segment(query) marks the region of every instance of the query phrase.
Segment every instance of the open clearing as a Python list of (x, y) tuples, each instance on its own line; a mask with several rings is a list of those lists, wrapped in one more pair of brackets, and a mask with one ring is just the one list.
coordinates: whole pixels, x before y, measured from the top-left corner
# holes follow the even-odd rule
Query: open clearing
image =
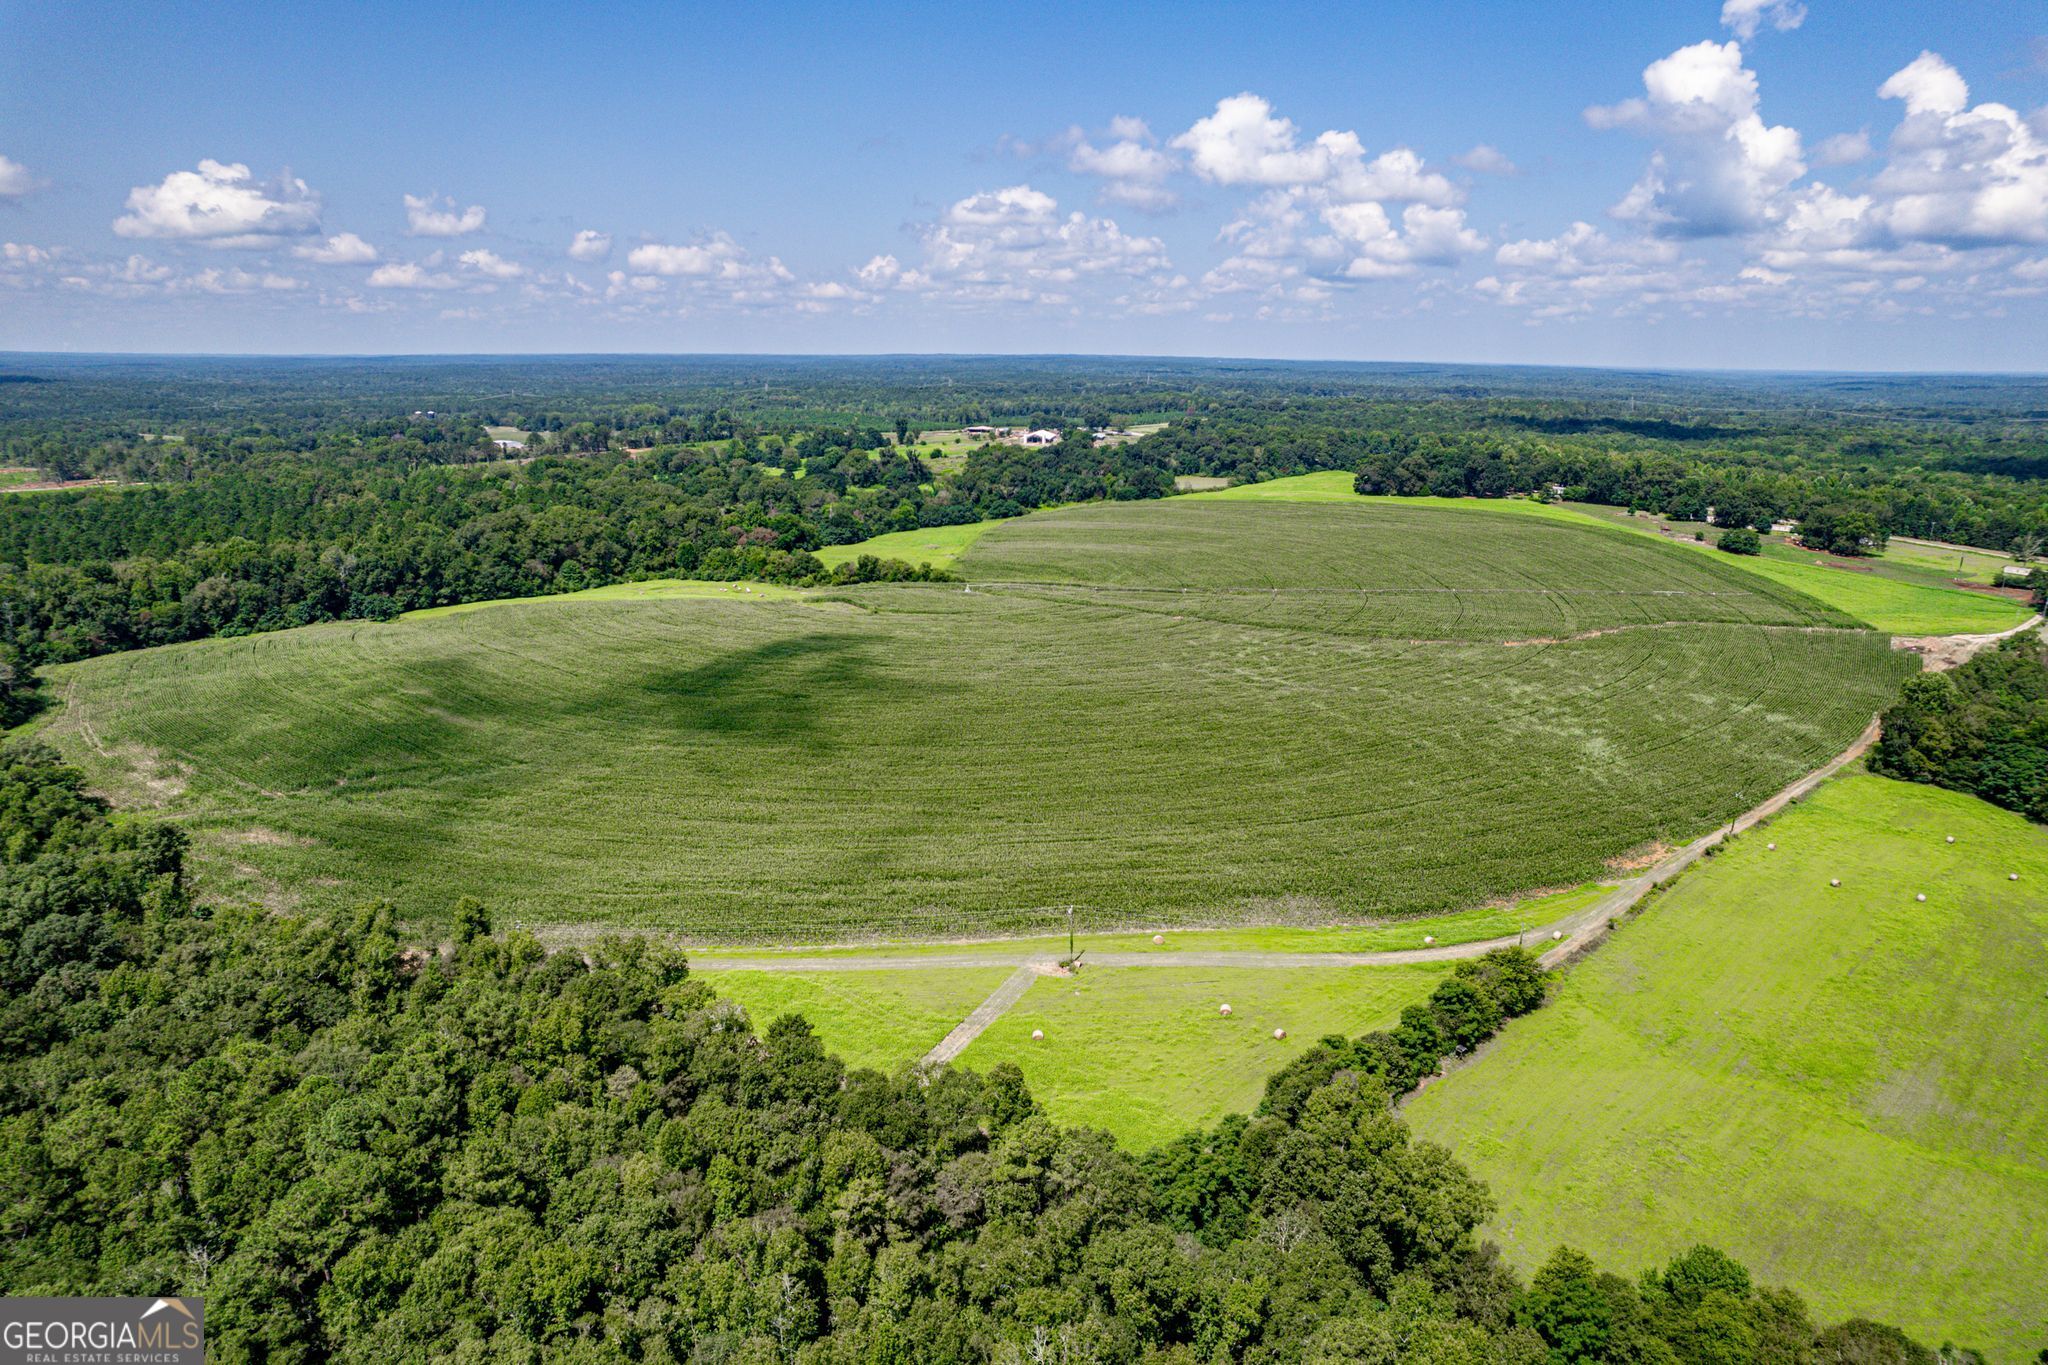
[[(65, 705), (42, 728), (116, 794), (132, 791), (138, 765), (190, 774), (164, 808), (195, 828), (203, 873), (259, 899), (280, 887), (309, 909), (385, 895), (428, 922), (480, 885), (506, 920), (658, 927), (714, 943), (1050, 932), (1070, 903), (1094, 926), (1316, 924), (1465, 909), (1524, 890), (1600, 879), (1607, 859), (1654, 841), (1683, 842), (1845, 747), (1915, 663), (1808, 598), (1701, 556), (1590, 524), (1482, 510), (1190, 499), (1059, 509), (991, 528), (958, 563), (975, 585), (882, 585), (790, 599), (767, 593), (537, 600), (385, 624), (342, 624), (108, 656), (52, 671)], [(291, 842), (224, 848), (223, 834), (255, 826), (290, 834)]]
[(2048, 1109), (2048, 832), (1966, 796), (1857, 774), (1838, 780), (1693, 872), (1566, 977), (1560, 996), (1405, 1107), (1418, 1133), (1445, 1142), (1491, 1184), (1502, 1210), (1490, 1231), (1525, 1270), (1568, 1242), (1621, 1269), (1662, 1260), (1672, 1247), (1706, 1241), (1743, 1260), (1762, 1279), (1796, 1287), (1825, 1319), (1861, 1314), (1898, 1322), (1923, 1339), (1953, 1338), (2015, 1361), (2048, 1340)]
[[(1588, 518), (1681, 545), (1693, 551), (1715, 555), (1743, 569), (1793, 587), (1891, 634), (1908, 635), (1993, 633), (2021, 623), (2031, 612), (2021, 599), (1954, 586), (1958, 559), (1965, 563), (1964, 576), (1986, 582), (1994, 571), (1985, 567), (2010, 560), (1987, 552), (1938, 550), (1925, 543), (1894, 540), (1880, 557), (1849, 559), (1805, 549), (1782, 535), (1765, 536), (1761, 556), (1733, 556), (1712, 547), (1719, 530), (1701, 523), (1633, 517), (1623, 509), (1580, 504), (1567, 509)], [(1655, 528), (1671, 526), (1670, 536)]]
[[(1096, 968), (1072, 977), (1044, 976), (964, 1052), (959, 1064), (983, 1071), (1001, 1061), (1016, 1061), (1046, 1112), (1062, 1122), (1106, 1129), (1133, 1147), (1144, 1148), (1257, 1105), (1269, 1075), (1326, 1033), (1354, 1034), (1393, 1024), (1403, 1007), (1423, 1001), (1447, 969), (1429, 965), (1401, 967), (1339, 967), (1260, 972), (1229, 968)], [(1289, 1030), (1285, 1040), (1272, 1038), (1275, 1027)], [(1227, 1019), (1217, 1009), (1225, 1002), (1233, 1007)]]
[(887, 533), (855, 544), (822, 547), (814, 553), (829, 568), (835, 568), (865, 553), (914, 564), (928, 564), (934, 568), (952, 569), (960, 557), (989, 529), (1002, 524), (999, 519), (979, 522)]
[[(1259, 1103), (1267, 1077), (1326, 1033), (1355, 1034), (1391, 1025), (1405, 1006), (1423, 1001), (1447, 968), (1439, 964), (1289, 968), (1086, 967), (1075, 976), (1043, 975), (959, 1057), (957, 1064), (984, 1071), (1002, 1061), (1017, 1063), (1044, 1109), (1059, 1122), (1106, 1129), (1130, 1146), (1145, 1148)], [(714, 961), (693, 959), (693, 967), (723, 996), (744, 1004), (758, 1029), (782, 1013), (803, 1013), (826, 1045), (852, 1063), (892, 1071), (917, 1060), (1011, 974), (1009, 967), (791, 973), (721, 970)]]
[(808, 1020), (828, 1048), (852, 1065), (892, 1072), (922, 1056), (1010, 974), (1011, 967), (927, 970), (918, 972), (854, 971), (806, 975), (757, 971), (705, 971), (705, 975), (720, 995), (744, 1006), (757, 1030), (764, 1030), (778, 1015), (800, 1014)]

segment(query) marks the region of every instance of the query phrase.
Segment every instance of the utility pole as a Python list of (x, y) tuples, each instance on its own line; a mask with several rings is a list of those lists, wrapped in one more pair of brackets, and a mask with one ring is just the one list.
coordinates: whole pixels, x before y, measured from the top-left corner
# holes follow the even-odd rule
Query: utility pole
[(1070, 961), (1075, 955), (1075, 936), (1074, 919), (1075, 909), (1071, 904), (1067, 909), (1067, 914), (1069, 937), (1069, 957)]

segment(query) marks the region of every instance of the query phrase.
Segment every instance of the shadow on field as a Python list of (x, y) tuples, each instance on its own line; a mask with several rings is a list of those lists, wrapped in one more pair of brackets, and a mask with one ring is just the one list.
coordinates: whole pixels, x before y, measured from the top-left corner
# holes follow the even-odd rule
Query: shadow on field
[(872, 705), (881, 684), (858, 636), (813, 633), (728, 652), (694, 667), (652, 672), (640, 686), (644, 692), (662, 700), (667, 715), (681, 729), (711, 733), (732, 733), (770, 739), (812, 737), (819, 731), (823, 712), (858, 697)]

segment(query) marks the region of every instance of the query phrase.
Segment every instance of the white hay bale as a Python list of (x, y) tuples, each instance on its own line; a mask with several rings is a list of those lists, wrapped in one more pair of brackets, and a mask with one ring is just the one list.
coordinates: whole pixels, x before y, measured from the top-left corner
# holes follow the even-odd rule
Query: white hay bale
[(1276, 1028), (1273, 1032), (1273, 1036), (1275, 1040), (1284, 1040), (1287, 1036), (1285, 1028)]
[(1946, 837), (1946, 842), (1953, 845), (1956, 841), (1955, 836), (1951, 835)]
[(1563, 936), (1562, 931), (1553, 931), (1552, 937), (1554, 942), (1561, 940)]
[(1153, 945), (1163, 945), (1165, 941), (1163, 935), (1155, 934), (1152, 938)]
[(1039, 1029), (1034, 1029), (1031, 1034), (1032, 1041), (1042, 1041), (1044, 1037), (1043, 1031)]
[(1835, 878), (1830, 880), (1831, 887), (1841, 887), (1841, 882), (1839, 878)]
[(1219, 1013), (1226, 1018), (1232, 1014), (1232, 1008), (1227, 1002), (1219, 1006)]
[(1776, 852), (1777, 846), (1774, 841), (1767, 844), (1767, 850)]
[(1916, 894), (1916, 902), (1924, 902), (1928, 899), (1924, 893)]
[(2009, 880), (2014, 881), (2019, 880), (2019, 874), (2015, 872), (2009, 874)]
[(1423, 942), (1425, 946), (1433, 946), (1435, 942), (1433, 935), (1425, 935)]

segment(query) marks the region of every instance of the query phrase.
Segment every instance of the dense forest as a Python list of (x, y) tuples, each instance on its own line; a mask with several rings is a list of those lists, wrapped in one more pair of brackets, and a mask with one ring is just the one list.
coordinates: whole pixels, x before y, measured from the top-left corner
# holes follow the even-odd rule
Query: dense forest
[[(1985, 377), (1715, 376), (1174, 360), (952, 359), (167, 360), (12, 356), (0, 367), (0, 461), (43, 478), (103, 477), (118, 486), (0, 496), (0, 706), (10, 720), (32, 710), (37, 667), (106, 651), (657, 576), (821, 582), (815, 550), (889, 532), (1017, 515), (1052, 503), (1167, 496), (1184, 474), (1252, 481), (1321, 470), (1351, 471), (1363, 492), (1578, 498), (1740, 528), (1796, 519), (1808, 544), (1855, 555), (1902, 533), (2000, 548), (2048, 539), (2048, 407), (2037, 383)], [(1055, 427), (1066, 439), (1040, 449), (990, 444), (934, 467), (919, 434), (976, 422)], [(1137, 442), (1097, 445), (1092, 430), (1150, 420), (1169, 425)], [(509, 459), (486, 428), (515, 428), (527, 444)], [(867, 573), (901, 577), (915, 567), (875, 564)]]
[(1883, 736), (1869, 759), (1872, 770), (1906, 780), (1931, 783), (1969, 793), (2042, 822), (2048, 822), (2048, 647), (2030, 631), (1977, 656), (1952, 671), (1926, 673), (1906, 680), (1899, 701), (1883, 713)]
[(46, 751), (19, 745), (0, 753), (0, 1285), (5, 1294), (203, 1294), (212, 1356), (221, 1361), (424, 1360), (943, 1364), (949, 1362), (1645, 1363), (1932, 1363), (1936, 1356), (1893, 1329), (1858, 1320), (1819, 1330), (1796, 1295), (1755, 1284), (1740, 1264), (1700, 1246), (1629, 1279), (1562, 1248), (1525, 1284), (1474, 1233), (1491, 1208), (1487, 1192), (1443, 1149), (1413, 1140), (1388, 1100), (1418, 1069), (1540, 999), (1541, 984), (1518, 951), (1470, 966), (1388, 1034), (1328, 1041), (1276, 1078), (1262, 1109), (1140, 1156), (1042, 1117), (1016, 1071), (850, 1072), (793, 1016), (760, 1029), (691, 976), (682, 956), (638, 938), (553, 954), (466, 902), (451, 942), (411, 945), (378, 906), (333, 920), (193, 904), (185, 889), (180, 832), (110, 812)]

